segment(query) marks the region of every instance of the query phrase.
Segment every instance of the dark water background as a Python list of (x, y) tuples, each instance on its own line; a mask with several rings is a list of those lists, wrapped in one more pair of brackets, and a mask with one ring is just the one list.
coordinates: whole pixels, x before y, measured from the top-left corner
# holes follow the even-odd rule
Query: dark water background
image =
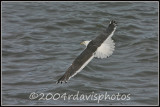
[[(2, 104), (5, 105), (154, 105), (158, 104), (158, 35), (159, 37), (158, 28), (158, 2), (3, 2), (2, 5)], [(57, 80), (65, 71), (76, 57), (82, 52), (85, 47), (80, 45), (80, 42), (93, 39), (101, 33), (108, 25), (111, 19), (118, 21), (118, 26), (113, 38), (116, 44), (116, 47), (113, 55), (106, 59), (94, 59), (78, 74), (74, 77), (66, 84), (55, 84)], [(109, 96), (113, 97), (119, 93), (123, 97), (119, 100), (112, 98), (105, 100), (104, 99), (98, 103), (97, 99), (99, 95), (105, 95), (106, 91)], [(68, 96), (79, 94), (79, 100), (68, 99), (64, 99), (63, 96), (59, 98), (60, 95)], [(82, 99), (80, 101), (80, 96), (90, 95), (91, 94), (93, 99), (86, 100)], [(126, 100), (129, 96), (130, 100)]]

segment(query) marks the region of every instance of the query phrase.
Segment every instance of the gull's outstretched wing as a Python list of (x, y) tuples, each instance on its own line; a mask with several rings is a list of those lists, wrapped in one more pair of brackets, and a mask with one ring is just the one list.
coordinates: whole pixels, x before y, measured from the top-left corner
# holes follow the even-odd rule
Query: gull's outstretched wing
[(82, 70), (94, 57), (93, 52), (94, 51), (88, 48), (86, 48), (73, 62), (70, 67), (69, 67), (65, 73), (57, 82), (57, 83), (61, 83), (66, 82), (72, 77)]

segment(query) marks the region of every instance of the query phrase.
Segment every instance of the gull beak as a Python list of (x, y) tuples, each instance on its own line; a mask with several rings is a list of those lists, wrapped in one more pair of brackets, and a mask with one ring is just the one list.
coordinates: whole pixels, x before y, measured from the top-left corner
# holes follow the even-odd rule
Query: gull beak
[(84, 45), (84, 42), (79, 43), (82, 45)]

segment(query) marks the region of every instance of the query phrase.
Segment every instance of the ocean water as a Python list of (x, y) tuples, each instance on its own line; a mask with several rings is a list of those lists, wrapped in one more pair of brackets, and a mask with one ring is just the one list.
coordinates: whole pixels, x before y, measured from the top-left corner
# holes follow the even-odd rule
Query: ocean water
[[(159, 34), (158, 29), (158, 2), (2, 2), (2, 64), (2, 104), (5, 105), (158, 105), (158, 86), (159, 82), (158, 71), (158, 38)], [(109, 58), (103, 59), (94, 58), (83, 70), (65, 84), (56, 84), (56, 82), (64, 73), (73, 61), (86, 47), (80, 45), (81, 42), (85, 40), (91, 40), (100, 34), (108, 25), (110, 20), (116, 20), (118, 23), (117, 29), (112, 39), (115, 41), (115, 50)]]

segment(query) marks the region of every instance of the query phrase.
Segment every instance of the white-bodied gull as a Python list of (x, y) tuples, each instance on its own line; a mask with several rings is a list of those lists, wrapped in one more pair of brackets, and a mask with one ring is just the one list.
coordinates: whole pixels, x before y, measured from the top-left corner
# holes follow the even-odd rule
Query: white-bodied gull
[(64, 74), (57, 82), (57, 83), (61, 83), (65, 82), (66, 83), (70, 78), (74, 76), (84, 68), (94, 57), (101, 58), (101, 59), (109, 57), (113, 53), (115, 46), (115, 44), (111, 37), (112, 37), (116, 29), (117, 24), (116, 22), (112, 20), (108, 26), (107, 29), (94, 39), (89, 41), (85, 41), (80, 44), (82, 44), (86, 46), (86, 49), (75, 59), (71, 65)]

